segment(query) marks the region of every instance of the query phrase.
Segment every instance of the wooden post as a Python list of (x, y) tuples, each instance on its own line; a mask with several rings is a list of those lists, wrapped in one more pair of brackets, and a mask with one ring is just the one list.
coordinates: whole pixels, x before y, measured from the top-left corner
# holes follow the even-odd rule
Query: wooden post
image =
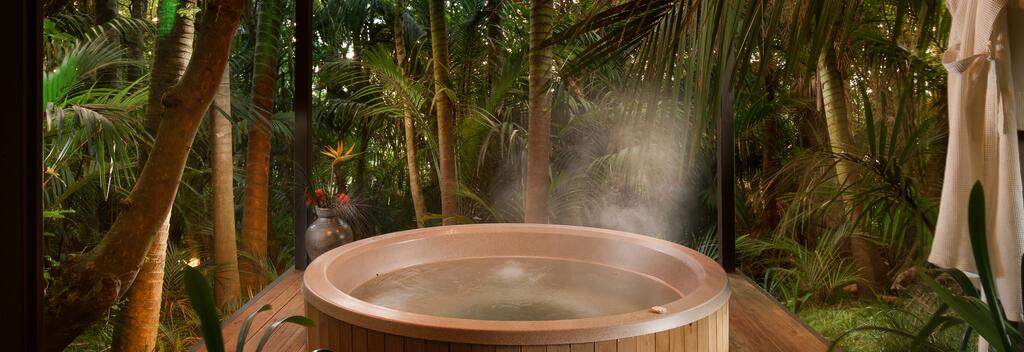
[(304, 234), (309, 222), (309, 213), (306, 203), (307, 183), (311, 166), (312, 82), (312, 48), (311, 44), (312, 30), (312, 0), (296, 0), (295, 5), (295, 69), (293, 74), (294, 86), (294, 97), (293, 172), (294, 183), (293, 198), (293, 208), (294, 252), (295, 268), (300, 271), (308, 265), (308, 259), (304, 244)]
[(6, 114), (11, 117), (0, 133), (0, 163), (10, 171), (6, 174), (5, 190), (10, 196), (0, 204), (0, 220), (5, 226), (6, 238), (0, 254), (0, 265), (9, 276), (7, 280), (15, 285), (14, 289), (4, 290), (3, 309), (8, 320), (18, 322), (3, 330), (0, 336), (5, 342), (5, 349), (23, 351), (41, 349), (42, 299), (42, 169), (42, 90), (41, 83), (42, 61), (42, 1), (21, 1), (8, 4), (0, 29), (10, 34), (8, 41), (16, 53), (7, 56), (7, 65), (14, 76), (2, 81), (3, 99)]
[(720, 98), (719, 115), (717, 123), (717, 169), (718, 191), (716, 196), (717, 200), (717, 226), (719, 241), (719, 262), (727, 273), (736, 272), (735, 233), (735, 192), (734, 151), (734, 97), (730, 85), (734, 61), (731, 57), (723, 74), (725, 77), (722, 82)]

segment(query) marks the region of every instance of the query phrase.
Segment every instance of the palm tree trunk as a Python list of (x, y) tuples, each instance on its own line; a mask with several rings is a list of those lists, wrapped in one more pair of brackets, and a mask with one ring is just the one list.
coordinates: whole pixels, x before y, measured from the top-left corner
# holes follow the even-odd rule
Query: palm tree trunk
[(220, 86), (210, 109), (211, 123), (211, 151), (213, 203), (213, 229), (215, 276), (215, 298), (218, 305), (222, 307), (230, 306), (240, 301), (241, 295), (236, 242), (235, 215), (233, 180), (234, 175), (232, 125), (230, 116), (231, 108), (231, 100), (230, 67), (223, 74)]
[[(832, 152), (838, 155), (853, 149), (853, 136), (846, 103), (846, 84), (838, 70), (834, 50), (827, 46), (819, 56), (817, 69), (820, 82), (828, 131)], [(858, 268), (863, 284), (868, 290), (861, 290), (861, 294), (868, 294), (879, 291), (884, 280), (885, 270), (876, 244), (869, 239), (854, 224), (855, 228), (851, 237), (850, 247), (854, 262)], [(852, 167), (850, 160), (838, 159), (836, 165), (837, 182), (840, 188), (848, 187), (859, 180), (859, 176), (851, 171)], [(850, 221), (856, 221), (858, 210), (848, 197), (844, 197)]]
[[(410, 192), (413, 203), (417, 226), (421, 228), (425, 225), (426, 208), (423, 194), (419, 178), (416, 156), (415, 137), (414, 123), (410, 107), (406, 107), (403, 116), (404, 136), (407, 167), (410, 188)], [(408, 77), (408, 72), (406, 62), (404, 30), (404, 4), (402, 0), (396, 0), (395, 7), (394, 36), (396, 55), (396, 59), (403, 75)]]
[(503, 58), (502, 51), (499, 42), (502, 36), (502, 20), (500, 12), (502, 5), (502, 0), (488, 0), (485, 6), (485, 10), (488, 14), (486, 23), (488, 42), (488, 57), (487, 62), (488, 76), (492, 89), (496, 86), (498, 77), (501, 72)]
[[(144, 262), (134, 282), (126, 295), (128, 303), (120, 315), (112, 343), (114, 350), (137, 351), (152, 351), (156, 346), (161, 306), (162, 288), (167, 242), (172, 211), (168, 210), (163, 223), (158, 230)], [(150, 82), (149, 104), (158, 104), (166, 92), (179, 81), (187, 66), (192, 53), (194, 30), (193, 20), (184, 16), (179, 16), (175, 21), (171, 34), (156, 43), (153, 76)], [(162, 117), (157, 109), (147, 110), (146, 122), (150, 134), (156, 134)]]
[(145, 261), (125, 297), (126, 303), (124, 308), (119, 317), (112, 340), (112, 351), (155, 351), (159, 329), (165, 261), (171, 213), (168, 212), (156, 238), (150, 248)]
[(546, 223), (548, 219), (547, 199), (550, 182), (550, 161), (551, 145), (550, 138), (551, 98), (552, 55), (550, 46), (545, 43), (550, 37), (554, 13), (553, 0), (531, 0), (529, 62), (529, 108), (527, 176), (524, 209), (524, 221), (530, 223)]
[(258, 11), (258, 25), (254, 64), (252, 98), (259, 118), (249, 124), (248, 133), (249, 137), (246, 164), (245, 204), (243, 214), (242, 250), (251, 257), (243, 257), (240, 262), (241, 288), (243, 292), (254, 293), (259, 291), (266, 283), (262, 262), (267, 255), (268, 219), (269, 165), (271, 142), (270, 123), (274, 109), (277, 73), (277, 60), (280, 43), (281, 11), (281, 0), (263, 0)]
[[(197, 40), (191, 61), (179, 83), (171, 87), (158, 101), (158, 105), (148, 105), (147, 112), (159, 113), (161, 122), (152, 149), (130, 194), (120, 202), (121, 210), (113, 224), (99, 244), (85, 254), (65, 261), (48, 291), (44, 313), (45, 351), (61, 351), (102, 316), (121, 297), (125, 295), (146, 259), (153, 243), (158, 243), (157, 234), (165, 223), (181, 179), (190, 148), (202, 118), (212, 100), (219, 82), (211, 82), (207, 77), (219, 77), (225, 68), (243, 4), (242, 0), (220, 0), (208, 3), (200, 30), (204, 35)], [(154, 73), (164, 69), (154, 62)]]
[[(95, 0), (94, 4), (94, 17), (97, 25), (104, 25), (119, 17), (118, 12), (118, 0)], [(120, 83), (119, 68), (115, 66), (100, 69), (97, 73), (97, 80), (99, 85), (103, 87), (115, 87)], [(120, 37), (117, 31), (112, 30), (108, 30), (103, 35), (105, 40), (111, 43), (120, 43)]]
[(450, 61), (448, 51), (448, 38), (445, 11), (445, 0), (430, 0), (428, 4), (429, 10), (435, 92), (435, 106), (437, 113), (439, 155), (439, 171), (441, 202), (441, 211), (444, 225), (457, 224), (458, 208), (456, 193), (457, 178), (454, 146), (453, 105), (450, 96)]
[[(144, 59), (144, 34), (141, 32), (129, 34), (126, 40), (126, 49), (128, 58), (140, 62)], [(147, 21), (148, 0), (132, 0), (130, 6), (130, 14), (133, 19)], [(128, 65), (125, 71), (125, 78), (126, 82), (131, 83), (136, 81), (143, 76), (143, 71), (140, 65)]]

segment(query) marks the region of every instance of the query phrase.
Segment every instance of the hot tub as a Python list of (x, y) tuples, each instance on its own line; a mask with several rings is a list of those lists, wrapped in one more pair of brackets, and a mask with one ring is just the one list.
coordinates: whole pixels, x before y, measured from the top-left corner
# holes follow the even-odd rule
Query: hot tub
[(725, 272), (710, 258), (678, 244), (641, 235), (602, 229), (556, 225), (516, 224), (479, 224), (428, 228), (399, 232), (351, 243), (322, 254), (305, 270), (303, 289), (307, 314), (316, 324), (308, 330), (308, 349), (325, 348), (340, 352), (647, 352), (728, 351), (728, 299), (730, 293)]

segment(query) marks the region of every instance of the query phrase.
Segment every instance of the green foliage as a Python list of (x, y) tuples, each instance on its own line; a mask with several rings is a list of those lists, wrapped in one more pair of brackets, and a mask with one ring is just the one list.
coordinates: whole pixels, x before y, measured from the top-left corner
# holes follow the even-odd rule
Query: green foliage
[(859, 278), (851, 260), (843, 251), (848, 240), (848, 233), (841, 230), (829, 233), (811, 246), (799, 243), (789, 237), (780, 236), (767, 240), (745, 238), (737, 246), (748, 264), (766, 267), (764, 274), (764, 286), (793, 311), (800, 312), (803, 305), (810, 301), (823, 302), (832, 302), (845, 294), (840, 289), (856, 282)]
[[(877, 301), (858, 301), (829, 305), (809, 305), (799, 313), (800, 318), (825, 337), (832, 340), (852, 329), (865, 326), (874, 326), (890, 330), (909, 331), (919, 331), (935, 308), (934, 298), (926, 294), (914, 295), (890, 304)], [(837, 341), (837, 347), (848, 352), (901, 352), (912, 351), (913, 340), (889, 333), (884, 330), (861, 330), (855, 333), (844, 336), (841, 341)], [(955, 329), (947, 329), (930, 336), (930, 343), (944, 350), (953, 350), (959, 347), (962, 341), (962, 331)]]
[[(916, 332), (903, 329), (896, 329), (871, 325), (854, 328), (838, 336), (833, 342), (832, 349), (845, 337), (858, 332), (871, 330), (884, 332), (905, 338), (912, 341), (910, 346), (912, 351), (940, 351), (949, 350), (933, 344), (934, 335), (942, 333), (946, 330), (965, 325), (969, 327), (965, 333), (964, 342), (959, 349), (965, 351), (967, 338), (973, 330), (990, 344), (991, 348), (1001, 352), (1019, 351), (1024, 345), (1024, 339), (1007, 319), (1002, 309), (993, 278), (987, 243), (984, 192), (980, 182), (975, 183), (970, 195), (968, 210), (968, 223), (970, 240), (984, 295), (984, 302), (979, 296), (978, 292), (963, 273), (955, 269), (944, 270), (954, 279), (964, 295), (957, 295), (920, 270), (919, 277), (936, 296), (940, 303), (924, 325)], [(950, 310), (956, 314), (949, 314)]]
[(172, 30), (175, 22), (178, 16), (178, 7), (180, 0), (160, 0), (158, 7), (158, 21), (157, 38), (163, 38), (169, 34)]
[(45, 111), (49, 105), (57, 101), (58, 98), (66, 95), (78, 78), (77, 57), (68, 55), (64, 60), (57, 68), (49, 72), (44, 72), (43, 77), (43, 107)]

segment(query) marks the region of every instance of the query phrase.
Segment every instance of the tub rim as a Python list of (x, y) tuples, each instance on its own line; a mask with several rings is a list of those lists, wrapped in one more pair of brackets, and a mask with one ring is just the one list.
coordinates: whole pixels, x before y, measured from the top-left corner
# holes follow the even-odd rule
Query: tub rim
[[(728, 303), (730, 291), (726, 274), (718, 264), (706, 256), (690, 248), (671, 242), (647, 236), (613, 230), (566, 225), (495, 223), (445, 226), (400, 231), (355, 242), (324, 253), (310, 264), (303, 275), (303, 296), (307, 304), (325, 314), (346, 323), (384, 333), (422, 339), (460, 343), (496, 345), (540, 345), (594, 342), (650, 334), (689, 324), (706, 318)], [(508, 233), (540, 233), (585, 236), (628, 241), (695, 265), (679, 266), (692, 270), (702, 284), (681, 298), (663, 305), (667, 311), (663, 314), (656, 314), (646, 310), (598, 317), (566, 320), (525, 321), (475, 320), (412, 313), (376, 305), (354, 298), (335, 286), (327, 276), (327, 271), (335, 260), (354, 251), (365, 250), (370, 246), (382, 247), (407, 241), (437, 236), (495, 232)]]

